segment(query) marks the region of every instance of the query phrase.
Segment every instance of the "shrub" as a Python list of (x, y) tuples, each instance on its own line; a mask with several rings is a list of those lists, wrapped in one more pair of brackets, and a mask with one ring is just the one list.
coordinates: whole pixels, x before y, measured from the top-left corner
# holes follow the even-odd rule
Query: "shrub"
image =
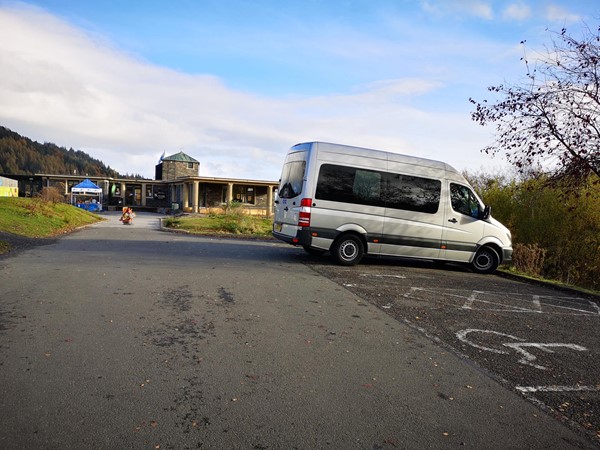
[(540, 175), (518, 180), (511, 180), (501, 176), (466, 175), (480, 193), (484, 203), (492, 205), (492, 214), (512, 231), (514, 253), (513, 257), (515, 268), (533, 276), (538, 276), (596, 290), (600, 285), (600, 180), (593, 176), (574, 193), (567, 188), (556, 183), (550, 186), (546, 176)]
[(547, 251), (536, 244), (520, 244), (518, 243), (513, 246), (513, 264), (518, 271), (534, 276), (539, 277), (543, 272), (544, 264)]
[(58, 188), (54, 187), (44, 187), (41, 192), (40, 196), (43, 200), (54, 203), (61, 203), (65, 202), (65, 196), (60, 192)]
[(181, 221), (180, 219), (176, 218), (166, 218), (164, 221), (164, 226), (165, 226), (169, 228), (173, 228), (175, 229), (180, 227)]

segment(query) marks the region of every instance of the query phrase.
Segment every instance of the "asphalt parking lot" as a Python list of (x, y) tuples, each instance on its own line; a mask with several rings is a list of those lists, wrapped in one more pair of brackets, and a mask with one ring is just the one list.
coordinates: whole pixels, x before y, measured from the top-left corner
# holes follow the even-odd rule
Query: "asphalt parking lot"
[[(221, 239), (158, 231), (158, 216), (140, 213), (132, 225), (122, 225), (117, 214), (106, 214), (106, 221), (0, 260), (0, 412), (0, 447), (13, 449), (150, 448), (360, 448), (595, 448), (594, 376), (598, 359), (593, 332), (598, 321), (593, 305), (582, 298), (577, 309), (551, 291), (528, 290), (530, 286), (491, 276), (477, 276), (451, 266), (442, 271), (431, 265), (373, 259), (351, 269), (334, 266), (328, 258), (313, 260), (301, 249), (273, 241)], [(541, 410), (540, 406), (566, 421), (572, 418), (571, 430)], [(557, 323), (566, 328), (564, 337), (552, 332)], [(562, 387), (558, 393), (539, 386)], [(591, 424), (586, 436), (584, 419)]]
[(552, 416), (600, 443), (600, 307), (597, 299), (494, 275), (477, 275), (459, 266), (448, 265), (440, 268), (428, 263), (387, 258), (366, 258), (360, 265), (348, 268), (335, 265), (328, 257), (318, 259), (307, 258), (306, 263), (317, 272), (329, 278), (396, 319), (409, 325), (474, 364), (500, 383), (528, 399)]

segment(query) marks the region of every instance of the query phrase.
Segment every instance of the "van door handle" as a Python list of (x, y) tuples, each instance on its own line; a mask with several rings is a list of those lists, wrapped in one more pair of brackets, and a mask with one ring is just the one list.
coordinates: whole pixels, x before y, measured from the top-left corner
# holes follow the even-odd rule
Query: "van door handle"
[(449, 219), (448, 222), (455, 223), (457, 223), (457, 219), (455, 218), (451, 218), (453, 219)]

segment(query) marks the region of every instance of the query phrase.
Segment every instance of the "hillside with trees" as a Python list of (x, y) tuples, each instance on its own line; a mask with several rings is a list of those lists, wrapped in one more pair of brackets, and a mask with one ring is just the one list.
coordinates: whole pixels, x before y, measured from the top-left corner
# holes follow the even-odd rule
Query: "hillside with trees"
[(0, 127), (0, 174), (26, 175), (39, 173), (64, 175), (69, 174), (79, 174), (87, 176), (103, 176), (117, 178), (135, 178), (135, 176), (123, 176), (99, 160), (93, 158), (83, 151), (59, 147), (52, 143), (39, 143), (1, 126)]

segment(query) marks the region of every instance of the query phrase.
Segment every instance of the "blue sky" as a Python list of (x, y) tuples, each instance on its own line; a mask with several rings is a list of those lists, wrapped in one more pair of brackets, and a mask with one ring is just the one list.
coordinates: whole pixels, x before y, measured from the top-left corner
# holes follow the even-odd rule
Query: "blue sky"
[(150, 177), (161, 153), (172, 154), (181, 150), (201, 161), (200, 174), (206, 176), (277, 180), (286, 150), (297, 142), (325, 140), (444, 160), (460, 170), (495, 172), (506, 169), (502, 158), (481, 154), (480, 149), (493, 140), (493, 131), (471, 122), (469, 98), (491, 98), (486, 86), (523, 79), (524, 69), (520, 60), (525, 50), (530, 58), (552, 42), (548, 30), (566, 28), (576, 36), (584, 25), (597, 29), (600, 5), (588, 0), (385, 0), (225, 1), (202, 0), (90, 1), (44, 0), (21, 2), (0, 0), (0, 124), (35, 140), (81, 149), (123, 173), (137, 173)]

